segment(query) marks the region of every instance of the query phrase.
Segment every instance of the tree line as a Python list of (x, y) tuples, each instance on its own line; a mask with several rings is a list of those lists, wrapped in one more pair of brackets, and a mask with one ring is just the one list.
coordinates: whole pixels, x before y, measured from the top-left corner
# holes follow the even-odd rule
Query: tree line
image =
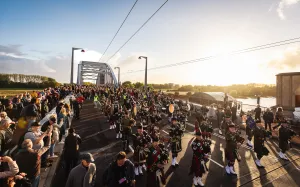
[[(275, 97), (276, 95), (276, 86), (274, 85), (258, 84), (250, 83), (252, 84), (236, 84), (228, 86), (203, 85), (182, 85), (182, 86), (171, 84), (148, 84), (148, 86), (152, 89), (159, 90), (163, 90), (179, 92), (225, 92), (234, 97), (254, 97), (260, 95), (258, 96), (265, 97)], [(126, 82), (123, 82), (122, 86), (130, 88), (134, 88), (138, 89), (143, 88), (144, 84), (140, 82), (133, 83), (129, 81), (124, 81)]]
[(49, 77), (37, 75), (33, 75), (15, 74), (0, 74), (0, 87), (3, 88), (37, 88), (54, 87), (59, 85), (59, 83), (54, 79)]

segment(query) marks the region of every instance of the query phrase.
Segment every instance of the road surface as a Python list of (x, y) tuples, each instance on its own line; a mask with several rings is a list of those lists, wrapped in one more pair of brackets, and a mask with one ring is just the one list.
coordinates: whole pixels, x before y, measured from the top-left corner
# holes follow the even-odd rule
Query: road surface
[[(211, 160), (207, 164), (209, 171), (203, 177), (203, 183), (208, 187), (232, 187), (241, 186), (250, 187), (254, 186), (281, 187), (283, 186), (294, 187), (300, 186), (300, 150), (297, 148), (292, 148), (287, 154), (291, 161), (284, 161), (278, 158), (277, 153), (278, 149), (278, 144), (276, 140), (269, 140), (266, 145), (270, 152), (269, 156), (263, 157), (261, 161), (265, 168), (259, 170), (254, 163), (255, 157), (255, 152), (245, 145), (240, 148), (239, 152), (242, 158), (241, 162), (235, 164), (235, 169), (238, 174), (237, 176), (228, 176), (224, 170), (225, 162), (224, 147), (225, 149), (225, 138), (217, 133), (217, 128), (211, 139), (213, 143), (211, 147), (212, 151)], [(115, 130), (109, 130), (109, 125), (106, 121), (106, 118), (93, 106), (92, 102), (86, 102), (81, 112), (81, 116), (80, 120), (73, 120), (73, 126), (79, 135), (83, 138), (83, 142), (80, 148), (80, 152), (89, 152), (93, 154), (95, 158), (95, 162), (97, 166), (97, 178), (96, 187), (102, 187), (102, 175), (104, 171), (115, 156), (121, 149), (121, 142), (115, 139)], [(192, 152), (190, 145), (193, 139), (193, 125), (195, 118), (189, 116), (189, 122), (182, 142), (183, 150), (178, 157), (179, 167), (174, 170), (171, 166), (171, 162), (164, 168), (167, 175), (167, 183), (166, 187), (193, 187), (192, 180), (193, 176), (188, 176), (189, 168), (191, 164)], [(64, 187), (65, 183), (63, 164), (57, 171), (53, 186), (58, 187)], [(144, 175), (137, 177), (137, 187), (144, 187), (146, 180)], [(165, 117), (160, 129), (162, 135), (167, 135), (167, 121)], [(127, 157), (132, 158), (132, 153), (129, 153)], [(245, 136), (245, 132), (242, 132), (243, 136)]]

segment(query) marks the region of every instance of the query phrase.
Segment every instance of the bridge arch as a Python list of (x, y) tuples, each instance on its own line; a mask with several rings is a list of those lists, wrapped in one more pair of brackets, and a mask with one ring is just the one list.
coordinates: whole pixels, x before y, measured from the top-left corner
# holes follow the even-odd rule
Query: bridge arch
[(116, 86), (118, 85), (118, 81), (110, 65), (106, 63), (97, 62), (87, 61), (81, 61), (78, 65), (77, 80), (77, 84), (81, 85), (85, 82), (87, 81), (91, 81), (91, 80), (96, 82), (96, 85), (113, 84)]

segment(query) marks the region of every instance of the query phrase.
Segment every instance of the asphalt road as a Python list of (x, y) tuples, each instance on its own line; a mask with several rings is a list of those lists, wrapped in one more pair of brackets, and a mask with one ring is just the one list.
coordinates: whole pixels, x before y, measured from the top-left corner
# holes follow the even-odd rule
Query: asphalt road
[[(207, 164), (209, 171), (203, 177), (203, 183), (207, 186), (215, 187), (256, 186), (280, 187), (282, 186), (295, 187), (300, 186), (300, 150), (297, 148), (292, 148), (287, 154), (291, 161), (284, 161), (277, 157), (277, 151), (279, 150), (277, 140), (269, 140), (266, 145), (270, 152), (269, 156), (261, 158), (262, 164), (266, 167), (263, 169), (258, 169), (254, 162), (255, 158), (255, 152), (244, 145), (240, 148), (239, 152), (242, 158), (241, 162), (235, 164), (235, 170), (238, 176), (228, 176), (223, 168), (226, 165), (224, 152), (225, 144), (224, 136), (218, 135), (216, 128), (212, 139), (212, 151), (211, 160)], [(91, 102), (85, 103), (80, 116), (80, 120), (74, 120), (73, 125), (78, 133), (83, 139), (83, 143), (80, 148), (81, 152), (89, 152), (93, 154), (95, 158), (97, 167), (97, 180), (96, 187), (102, 187), (101, 182), (103, 172), (121, 149), (121, 142), (115, 139), (115, 130), (109, 130), (109, 125), (106, 121), (106, 118), (97, 111)], [(175, 169), (172, 168), (170, 163), (166, 165), (165, 170), (167, 176), (167, 187), (193, 187), (192, 180), (193, 176), (188, 176), (189, 168), (191, 164), (192, 152), (190, 145), (193, 139), (193, 125), (195, 118), (191, 116), (182, 142), (183, 146), (183, 151), (178, 155), (179, 167)], [(64, 187), (66, 181), (62, 163), (57, 171), (53, 186), (58, 187)], [(167, 135), (167, 121), (165, 118), (161, 125), (161, 135)], [(145, 187), (145, 176), (139, 176), (137, 179), (137, 187)], [(132, 153), (128, 153), (128, 157), (132, 158)]]

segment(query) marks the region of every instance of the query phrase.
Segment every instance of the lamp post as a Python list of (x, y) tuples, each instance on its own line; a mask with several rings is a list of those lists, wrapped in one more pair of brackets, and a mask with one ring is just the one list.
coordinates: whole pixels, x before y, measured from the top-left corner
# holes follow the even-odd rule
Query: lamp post
[(146, 61), (145, 66), (145, 79), (144, 88), (146, 92), (147, 90), (147, 57), (143, 56), (141, 56), (137, 59), (140, 59), (144, 58), (146, 60), (145, 63)]
[(84, 49), (80, 48), (76, 48), (72, 47), (72, 51), (71, 64), (71, 71), (70, 84), (73, 84), (73, 78), (74, 64), (74, 50), (81, 50), (81, 52), (85, 52)]
[(113, 69), (118, 69), (118, 85), (120, 88), (120, 67), (116, 67)]

